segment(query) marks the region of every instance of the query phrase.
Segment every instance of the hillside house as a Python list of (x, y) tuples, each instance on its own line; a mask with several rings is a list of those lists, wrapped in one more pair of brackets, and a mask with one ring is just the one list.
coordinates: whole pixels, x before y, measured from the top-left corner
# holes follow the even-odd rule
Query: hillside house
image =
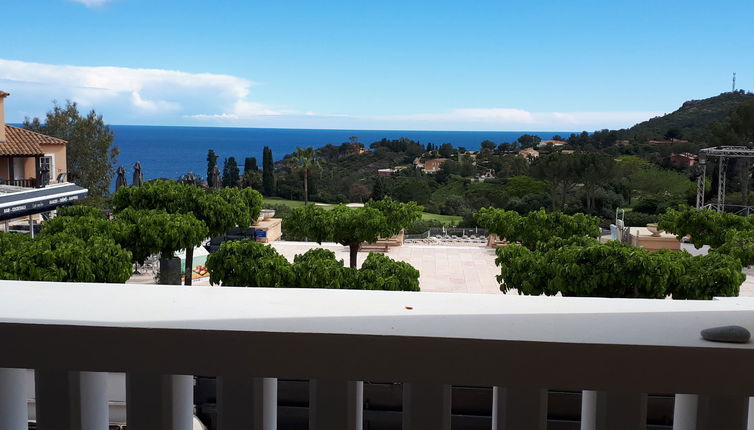
[(523, 157), (526, 158), (538, 158), (540, 154), (536, 149), (532, 148), (527, 148), (518, 151), (518, 155)]
[(0, 184), (28, 187), (41, 187), (48, 183), (64, 182), (67, 169), (66, 160), (66, 149), (67, 141), (6, 124), (4, 117), (4, 100), (10, 94), (0, 91)]

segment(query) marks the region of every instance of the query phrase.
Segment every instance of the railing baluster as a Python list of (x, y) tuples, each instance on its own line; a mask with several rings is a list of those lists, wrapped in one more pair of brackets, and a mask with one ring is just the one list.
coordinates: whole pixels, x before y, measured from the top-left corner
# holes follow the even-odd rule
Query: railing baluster
[(217, 378), (218, 430), (232, 430), (236, 429), (251, 430), (277, 430), (277, 378), (249, 378), (241, 376), (221, 376)]
[(697, 427), (697, 414), (698, 396), (691, 394), (676, 394), (674, 403), (673, 430), (695, 430)]
[(109, 422), (107, 373), (97, 372), (80, 372), (79, 390), (80, 394), (80, 418), (82, 430), (99, 430), (108, 428)]
[(592, 390), (584, 390), (582, 392), (581, 415), (580, 430), (596, 430), (597, 397), (597, 392)]
[(746, 430), (748, 421), (749, 398), (745, 396), (716, 396), (698, 395), (697, 430), (716, 430), (714, 429)]
[(318, 379), (309, 381), (309, 430), (361, 430), (363, 426), (363, 382), (358, 381), (326, 380)]
[(26, 384), (26, 369), (22, 369), (0, 368), (0, 429), (15, 430), (28, 430), (28, 414)]
[(634, 393), (614, 392), (597, 392), (596, 430), (642, 430), (646, 429), (646, 416), (647, 395), (643, 393)]
[(449, 430), (451, 425), (451, 385), (424, 383), (403, 383), (403, 430)]
[(493, 387), (492, 430), (511, 430), (520, 429), (543, 430), (547, 429), (547, 398), (548, 394), (547, 389), (529, 388)]
[(128, 373), (126, 377), (126, 392), (127, 424), (130, 430), (188, 430), (192, 429), (193, 407), (193, 377), (182, 375), (167, 375)]

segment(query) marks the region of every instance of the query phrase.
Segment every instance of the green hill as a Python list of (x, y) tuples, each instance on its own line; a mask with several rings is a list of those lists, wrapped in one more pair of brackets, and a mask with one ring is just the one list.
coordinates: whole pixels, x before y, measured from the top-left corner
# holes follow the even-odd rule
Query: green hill
[(740, 104), (749, 101), (754, 103), (754, 94), (741, 90), (734, 92), (729, 92), (705, 99), (687, 101), (677, 110), (671, 113), (642, 122), (626, 130), (621, 130), (620, 135), (622, 139), (628, 139), (634, 142), (642, 142), (653, 139), (679, 138), (695, 141), (705, 140), (708, 125), (713, 122), (719, 122), (727, 120), (730, 110)]

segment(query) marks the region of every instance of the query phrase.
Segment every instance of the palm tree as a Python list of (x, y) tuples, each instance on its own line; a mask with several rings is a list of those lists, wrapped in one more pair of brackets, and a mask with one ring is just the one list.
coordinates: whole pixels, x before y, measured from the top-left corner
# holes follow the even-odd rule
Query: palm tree
[(305, 204), (308, 204), (308, 179), (310, 168), (319, 167), (319, 160), (313, 147), (308, 147), (304, 149), (297, 147), (291, 159), (294, 165), (303, 171), (304, 175), (303, 177), (304, 183), (304, 200)]

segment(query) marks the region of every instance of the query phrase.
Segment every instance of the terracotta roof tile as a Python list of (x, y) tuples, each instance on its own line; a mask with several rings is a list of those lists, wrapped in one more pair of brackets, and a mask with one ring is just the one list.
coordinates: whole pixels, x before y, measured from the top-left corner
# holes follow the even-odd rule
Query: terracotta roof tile
[(6, 142), (0, 144), (0, 156), (24, 156), (43, 155), (44, 153), (39, 145), (46, 144), (68, 144), (65, 140), (45, 135), (28, 130), (12, 126), (5, 124)]

